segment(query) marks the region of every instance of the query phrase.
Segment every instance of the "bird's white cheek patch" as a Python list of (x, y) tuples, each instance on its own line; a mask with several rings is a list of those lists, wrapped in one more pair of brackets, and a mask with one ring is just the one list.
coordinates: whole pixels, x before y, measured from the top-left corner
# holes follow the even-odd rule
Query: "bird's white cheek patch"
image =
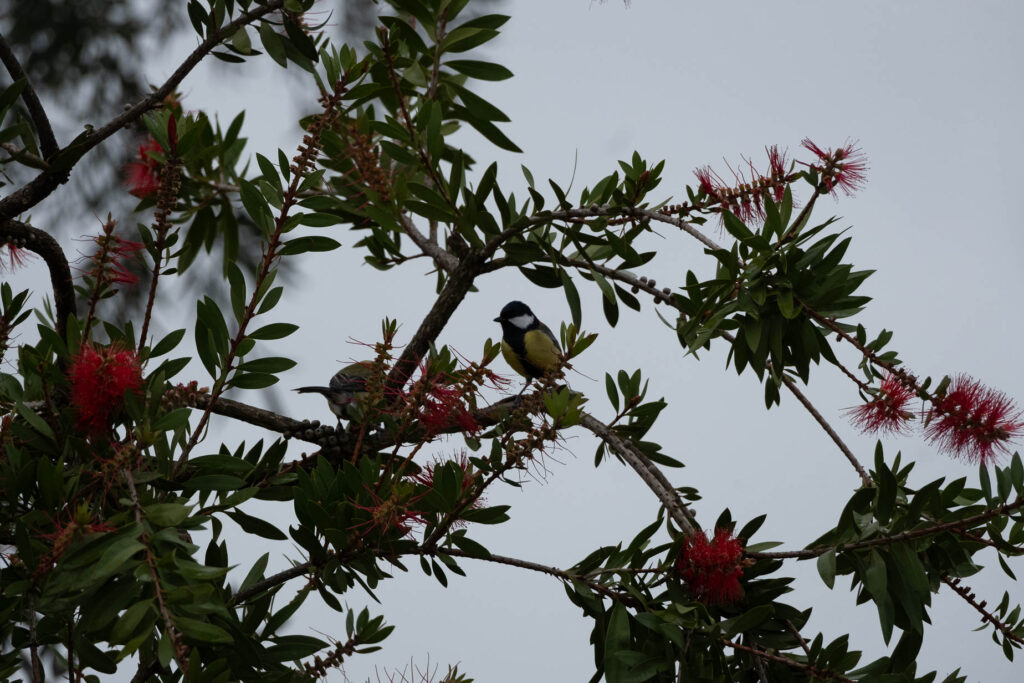
[(532, 325), (535, 319), (531, 314), (524, 314), (509, 319), (509, 322), (521, 329), (526, 329)]

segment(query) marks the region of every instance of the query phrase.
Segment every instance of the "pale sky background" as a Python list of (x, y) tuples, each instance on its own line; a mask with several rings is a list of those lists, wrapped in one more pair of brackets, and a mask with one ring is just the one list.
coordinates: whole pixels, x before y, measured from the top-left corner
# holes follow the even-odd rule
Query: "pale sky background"
[[(854, 238), (847, 257), (858, 267), (877, 270), (861, 290), (875, 299), (858, 319), (872, 332), (895, 329), (892, 346), (919, 376), (964, 372), (1024, 400), (1024, 371), (1017, 349), (1023, 326), (1015, 302), (1024, 280), (1019, 198), (1023, 184), (1021, 127), (1024, 5), (1017, 2), (694, 2), (635, 0), (628, 9), (618, 2), (515, 0), (495, 9), (512, 16), (500, 38), (472, 56), (508, 65), (516, 78), (475, 87), (513, 119), (502, 128), (525, 152), (520, 155), (492, 151), (472, 130), (454, 139), (480, 161), (476, 176), (496, 158), (503, 188), (524, 195), (523, 163), (544, 188), (548, 176), (566, 188), (576, 166), (572, 195), (609, 173), (635, 150), (652, 162), (667, 159), (663, 182), (652, 198), (683, 197), (695, 167), (709, 163), (723, 173), (744, 154), (763, 166), (765, 145), (778, 144), (796, 154), (805, 135), (826, 147), (856, 139), (869, 158), (868, 185), (852, 199), (819, 201), (816, 217), (839, 216)], [(860, 480), (809, 415), (784, 391), (782, 406), (766, 412), (757, 377), (726, 369), (723, 343), (697, 360), (685, 357), (648, 302), (640, 315), (624, 308), (618, 328), (606, 328), (596, 287), (577, 279), (584, 299), (584, 328), (601, 333), (598, 341), (577, 363), (573, 387), (590, 395), (589, 412), (606, 421), (614, 414), (604, 393), (604, 372), (642, 367), (651, 380), (649, 397), (665, 396), (670, 405), (650, 436), (687, 467), (667, 472), (674, 484), (697, 487), (705, 498), (694, 507), (707, 528), (726, 506), (741, 523), (766, 512), (769, 518), (753, 541), (782, 540), (784, 549), (800, 548), (832, 526)], [(463, 560), (467, 578), (450, 575), (446, 590), (410, 560), (410, 572), (380, 586), (381, 607), (356, 589), (342, 599), (356, 611), (366, 605), (397, 627), (378, 654), (353, 658), (346, 666), (347, 681), (388, 680), (387, 670), (455, 664), (478, 681), (584, 681), (594, 673), (590, 628), (553, 578), (503, 566)], [(493, 552), (566, 568), (599, 546), (627, 542), (655, 517), (657, 502), (632, 471), (612, 461), (593, 468), (594, 439), (574, 429), (540, 476), (519, 489), (491, 489), (488, 503), (512, 505), (510, 523), (469, 531)], [(433, 301), (434, 280), (421, 260), (385, 274), (361, 264), (361, 254), (346, 249), (309, 257), (277, 313), (303, 327), (267, 354), (292, 355), (300, 364), (282, 377), (281, 388), (320, 383), (362, 350), (344, 340), (376, 341), (382, 316), (401, 321), (400, 342), (407, 339)], [(244, 107), (250, 152), (293, 154), (299, 136), (294, 120), (312, 111), (313, 89), (284, 84), (284, 78), (308, 82), (295, 66), (283, 72), (264, 57), (244, 66), (202, 66), (182, 86), (185, 107), (217, 114), (225, 125)], [(1022, 674), (978, 626), (978, 613), (945, 588), (935, 598), (917, 673), (938, 670), (940, 680), (958, 666), (973, 681), (1016, 681)], [(510, 298), (524, 299), (553, 329), (570, 314), (559, 291), (536, 289), (515, 273), (484, 276), (439, 340), (476, 358), (486, 338), (501, 335), (492, 319)], [(857, 607), (844, 577), (829, 592), (809, 561), (775, 574), (798, 577), (788, 603), (815, 611), (805, 635), (823, 631), (828, 642), (848, 631), (865, 664), (885, 653), (873, 602)], [(829, 365), (814, 372), (807, 393), (869, 467), (875, 439), (858, 435), (840, 411), (858, 402), (856, 389)], [(660, 251), (652, 274), (661, 286), (678, 285), (689, 268), (706, 275), (713, 264), (694, 240), (665, 226), (643, 246)], [(976, 468), (938, 454), (918, 434), (885, 442), (888, 463), (898, 450), (917, 463), (911, 484), (920, 487), (938, 477), (976, 479)], [(291, 632), (344, 637), (344, 618), (312, 599), (290, 624)], [(298, 554), (290, 544), (261, 541), (230, 547), (236, 584), (254, 559), (269, 549), (274, 571)], [(993, 606), (1007, 589), (1018, 603), (1024, 593), (1000, 571), (992, 554), (982, 554), (986, 571), (966, 582)], [(162, 82), (195, 42), (191, 36), (163, 47), (146, 68), (149, 81)], [(320, 398), (278, 393), (289, 416), (331, 419)], [(248, 508), (286, 527), (293, 514), (290, 504)], [(455, 454), (459, 441), (433, 443), (429, 454)], [(272, 437), (252, 430), (232, 429), (224, 439)], [(195, 303), (183, 302), (180, 320), (173, 327), (191, 323)], [(348, 247), (360, 237), (336, 228), (332, 235)], [(267, 405), (258, 392), (241, 392), (233, 398)], [(178, 378), (207, 380), (198, 364)]]

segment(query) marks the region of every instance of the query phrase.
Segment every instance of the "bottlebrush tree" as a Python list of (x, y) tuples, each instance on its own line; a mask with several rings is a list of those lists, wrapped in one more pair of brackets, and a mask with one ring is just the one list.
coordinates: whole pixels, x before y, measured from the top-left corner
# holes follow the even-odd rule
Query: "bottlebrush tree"
[[(474, 82), (507, 80), (508, 69), (467, 55), (496, 36), (506, 16), (463, 16), (468, 0), (396, 0), (365, 47), (334, 46), (306, 14), (314, 0), (192, 0), (184, 5), (200, 43), (167, 81), (117, 115), (61, 146), (17, 57), (0, 37), (0, 56), (13, 83), (0, 96), (6, 166), (25, 165), (37, 175), (0, 199), (0, 254), (5, 257), (0, 314), (0, 544), (0, 674), (41, 682), (53, 671), (84, 681), (130, 668), (135, 680), (309, 680), (382, 645), (392, 628), (383, 621), (389, 605), (359, 608), (397, 564), (416, 563), (443, 584), (483, 560), (550, 574), (592, 622), (596, 681), (748, 680), (932, 681), (936, 673), (919, 673), (916, 658), (928, 629), (931, 595), (951, 590), (975, 608), (1008, 658), (1024, 643), (1024, 618), (1008, 596), (992, 607), (962, 582), (981, 570), (976, 554), (993, 548), (1008, 575), (1007, 557), (1024, 552), (1024, 465), (1010, 447), (1024, 423), (1009, 397), (962, 374), (935, 380), (916, 376), (888, 345), (892, 333), (871, 334), (855, 320), (869, 299), (857, 292), (869, 273), (843, 260), (851, 239), (812, 215), (821, 196), (854, 193), (866, 177), (865, 157), (855, 145), (803, 141), (796, 159), (771, 146), (762, 171), (752, 161), (727, 179), (709, 167), (698, 168), (681, 204), (656, 197), (664, 165), (634, 155), (572, 196), (553, 182), (537, 184), (528, 170), (515, 192), (499, 185), (496, 164), (474, 159), (449, 142), (453, 132), (467, 126), (502, 151), (519, 149), (500, 127), (505, 114), (473, 92)], [(641, 372), (611, 371), (605, 378), (607, 400), (568, 389), (563, 374), (596, 338), (582, 331), (581, 289), (601, 298), (607, 323), (615, 327), (620, 306), (660, 314), (686, 355), (723, 344), (736, 371), (757, 378), (769, 408), (785, 396), (804, 405), (852, 466), (854, 487), (846, 502), (818, 513), (826, 522), (818, 539), (789, 539), (790, 551), (756, 535), (764, 517), (736, 522), (726, 509), (717, 519), (698, 519), (691, 506), (698, 493), (677, 475), (675, 453), (644, 438), (671, 406), (648, 397)], [(380, 339), (368, 341), (365, 388), (334, 427), (249, 406), (245, 396), (268, 389), (297, 362), (263, 353), (267, 342), (288, 338), (304, 321), (268, 322), (286, 287), (276, 275), (307, 252), (337, 250), (341, 233), (376, 268), (390, 270), (421, 257), (437, 268), (436, 298), (420, 320), (383, 320)], [(480, 525), (510, 523), (509, 506), (486, 504), (489, 489), (511, 484), (574, 428), (598, 438), (597, 467), (616, 459), (631, 467), (659, 502), (659, 514), (631, 540), (596, 550), (569, 568), (549, 567), (492, 552), (473, 537)], [(499, 270), (518, 271), (528, 284), (564, 296), (573, 319), (560, 330), (563, 361), (517, 397), (490, 341), (479, 358), (467, 359), (436, 341), (478, 280)], [(248, 158), (238, 118), (225, 129), (179, 103), (174, 92), (198, 62), (211, 56), (242, 65), (261, 52), (306, 72), (320, 99), (294, 152)], [(125, 169), (143, 224), (128, 230), (109, 217), (98, 227), (89, 265), (73, 275), (65, 245), (27, 215), (85, 164), (92, 149), (141, 121), (149, 134)], [(864, 400), (845, 417), (864, 430), (884, 435), (919, 428), (936, 449), (978, 464), (978, 478), (921, 482), (880, 443), (868, 458), (849, 449), (801, 389), (818, 365), (843, 373)], [(890, 654), (866, 663), (838, 624), (828, 633), (808, 632), (809, 606), (786, 603), (792, 562), (814, 558), (825, 585), (847, 575), (859, 603), (873, 602)], [(716, 272), (658, 287), (643, 272), (659, 254), (640, 249), (654, 228), (700, 241)], [(201, 266), (212, 244), (222, 245), (223, 291), (208, 291), (184, 317), (165, 285)], [(268, 573), (269, 553), (249, 567), (232, 567), (232, 548), (263, 539), (292, 542), (291, 568)], [(309, 599), (322, 601), (343, 615), (322, 639), (283, 630)], [(35, 254), (49, 268), (52, 307), (18, 288), (20, 265)], [(126, 287), (146, 287), (145, 308), (126, 320), (103, 318)], [(212, 422), (245, 422), (256, 443), (207, 443)], [(244, 511), (253, 498), (291, 511), (287, 530)], [(260, 240), (263, 255), (254, 272), (244, 273), (233, 261), (240, 239)], [(436, 460), (429, 445), (442, 435), (465, 445), (462, 456)], [(178, 328), (159, 338), (152, 331), (155, 311)], [(243, 533), (221, 533), (229, 518)], [(176, 351), (187, 336), (195, 351)], [(130, 260), (147, 264), (141, 279)], [(34, 305), (40, 324), (27, 326)], [(466, 680), (453, 668), (445, 680)]]

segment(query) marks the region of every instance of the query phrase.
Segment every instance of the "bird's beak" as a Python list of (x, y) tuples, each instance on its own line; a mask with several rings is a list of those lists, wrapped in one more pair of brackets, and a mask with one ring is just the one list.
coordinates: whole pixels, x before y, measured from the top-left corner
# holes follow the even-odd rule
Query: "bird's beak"
[(492, 321), (500, 323), (501, 322), (501, 318), (499, 317), (497, 317)]

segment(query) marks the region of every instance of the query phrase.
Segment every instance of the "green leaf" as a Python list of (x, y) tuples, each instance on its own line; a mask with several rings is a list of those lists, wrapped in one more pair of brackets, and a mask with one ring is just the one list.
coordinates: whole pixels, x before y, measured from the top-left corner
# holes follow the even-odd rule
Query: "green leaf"
[(817, 563), (818, 572), (826, 586), (831, 590), (834, 586), (836, 571), (836, 554), (834, 548), (830, 548), (825, 552), (818, 556)]
[(343, 219), (335, 214), (327, 213), (314, 212), (312, 213), (306, 213), (295, 216), (297, 224), (313, 227), (328, 227), (342, 223)]
[(244, 208), (255, 224), (264, 234), (269, 235), (274, 231), (274, 219), (266, 200), (254, 184), (241, 178), (239, 182), (241, 200)]
[(487, 559), (491, 557), (491, 553), (482, 545), (464, 535), (453, 535), (451, 538), (452, 543), (460, 549), (475, 558), (483, 559)]
[[(116, 573), (138, 553), (145, 549), (144, 545), (136, 540), (136, 533), (122, 537), (108, 547), (98, 561), (79, 570), (72, 584), (76, 587), (82, 587), (100, 584), (110, 576)], [(141, 528), (136, 527), (136, 532), (141, 534)]]
[(296, 365), (295, 361), (291, 359), (283, 357), (265, 357), (248, 361), (243, 363), (238, 366), (238, 371), (265, 373), (279, 373), (290, 369)]
[(252, 332), (247, 335), (250, 339), (269, 340), (281, 339), (290, 335), (300, 328), (299, 326), (291, 323), (271, 323)]
[(722, 622), (720, 626), (725, 636), (730, 637), (748, 631), (759, 625), (769, 618), (770, 618), (773, 612), (773, 606), (770, 604), (764, 604), (753, 608), (742, 614)]
[(172, 620), (185, 636), (196, 641), (211, 643), (230, 644), (235, 641), (230, 634), (222, 628), (210, 623), (178, 615), (173, 615)]
[(185, 327), (171, 332), (153, 347), (150, 353), (150, 358), (156, 357), (168, 353), (178, 345), (186, 333)]
[(476, 116), (468, 110), (460, 107), (452, 107), (453, 115), (457, 113), (459, 117), (467, 122), (490, 142), (499, 148), (504, 150), (519, 153), (523, 151), (503, 133), (491, 122)]
[(274, 375), (262, 373), (238, 373), (232, 377), (228, 383), (231, 387), (250, 390), (263, 389), (276, 384), (280, 379)]
[(513, 73), (502, 65), (488, 62), (471, 60), (451, 60), (444, 63), (444, 65), (472, 78), (491, 81), (498, 81), (507, 79), (512, 77)]
[(147, 615), (152, 614), (155, 618), (155, 612), (153, 612), (153, 604), (151, 600), (146, 600), (132, 605), (124, 612), (114, 625), (110, 633), (108, 640), (112, 643), (125, 643), (137, 634), (135, 632)]
[(19, 98), (28, 81), (26, 76), (15, 81), (0, 94), (0, 113), (5, 113), (7, 109)]
[(252, 566), (240, 586), (238, 591), (242, 591), (262, 580), (269, 561), (269, 552), (262, 555)]
[(490, 507), (478, 509), (469, 509), (464, 511), (460, 517), (466, 521), (484, 524), (498, 524), (507, 521), (509, 518), (507, 512), (510, 506), (506, 505), (499, 505)]
[(278, 252), (279, 255), (294, 255), (309, 252), (321, 252), (330, 251), (339, 248), (342, 244), (331, 238), (323, 236), (302, 236), (290, 240), (285, 243)]
[(499, 31), (487, 29), (467, 27), (464, 25), (454, 29), (446, 36), (439, 46), (441, 51), (454, 53), (467, 51), (479, 46), (497, 37)]
[(631, 639), (629, 617), (627, 610), (620, 602), (616, 602), (610, 611), (607, 621), (607, 629), (604, 635), (604, 666), (607, 683), (621, 683), (628, 680), (628, 666), (624, 660), (616, 656), (617, 654), (630, 651)]
[(196, 491), (229, 491), (239, 489), (245, 487), (245, 481), (241, 478), (230, 475), (218, 474), (213, 475), (206, 475), (196, 476), (180, 484), (184, 489)]
[(581, 302), (578, 290), (567, 272), (563, 269), (559, 269), (559, 275), (566, 298), (566, 300), (569, 305), (573, 323), (578, 330), (582, 325), (582, 315)]
[(249, 515), (237, 509), (227, 512), (227, 515), (239, 525), (245, 532), (273, 540), (287, 540), (288, 536), (283, 532), (265, 520)]
[(143, 507), (145, 517), (153, 524), (159, 527), (172, 527), (176, 526), (182, 522), (189, 516), (190, 508), (184, 504), (178, 503), (157, 503)]
[(310, 656), (323, 649), (329, 647), (329, 643), (310, 636), (300, 635), (287, 635), (274, 638), (274, 644), (265, 650), (266, 656), (273, 661), (281, 663), (296, 661)]
[(28, 422), (31, 427), (37, 432), (52, 441), (55, 438), (53, 432), (49, 425), (37, 414), (30, 408), (19, 402), (16, 406), (17, 413)]

